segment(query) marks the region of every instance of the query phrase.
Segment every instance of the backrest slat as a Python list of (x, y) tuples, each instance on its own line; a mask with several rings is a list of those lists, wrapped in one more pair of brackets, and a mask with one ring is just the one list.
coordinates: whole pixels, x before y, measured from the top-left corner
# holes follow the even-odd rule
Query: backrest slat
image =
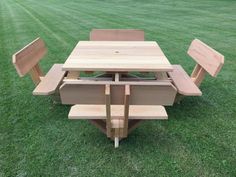
[(222, 67), (224, 63), (224, 56), (204, 43), (201, 41), (197, 39), (194, 39), (191, 44), (189, 48), (187, 53), (202, 67), (212, 76), (214, 77), (218, 74)]
[[(167, 82), (158, 82), (151, 84), (144, 83), (140, 82), (129, 82), (130, 86), (130, 96), (129, 101), (130, 105), (173, 105), (176, 94), (176, 89), (171, 83)], [(105, 96), (104, 91), (105, 85), (103, 80), (102, 82), (96, 81), (96, 83), (92, 81), (85, 81), (87, 82), (79, 81), (80, 82), (74, 81), (70, 81), (68, 82), (64, 82), (60, 89), (60, 94), (61, 100), (63, 104), (106, 104)], [(129, 85), (126, 83), (118, 84), (108, 81), (105, 84), (110, 84), (111, 93), (111, 101), (110, 99), (111, 104), (117, 105), (124, 104), (125, 85)]]
[(144, 41), (144, 31), (140, 30), (130, 29), (93, 29), (90, 33), (90, 40), (93, 41)]
[(21, 77), (28, 73), (42, 58), (45, 54), (46, 54), (47, 50), (44, 43), (42, 39), (38, 38), (32, 42), (16, 53), (12, 56), (12, 61), (18, 73)]

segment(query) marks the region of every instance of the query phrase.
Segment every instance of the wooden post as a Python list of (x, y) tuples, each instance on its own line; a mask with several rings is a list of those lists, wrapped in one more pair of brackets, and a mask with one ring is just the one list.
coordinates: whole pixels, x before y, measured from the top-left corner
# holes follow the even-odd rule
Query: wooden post
[(105, 85), (105, 94), (106, 110), (106, 114), (107, 120), (106, 118), (106, 123), (107, 137), (111, 137), (111, 100), (110, 96), (111, 98), (110, 94), (111, 96), (110, 91), (110, 85)]
[(205, 70), (201, 65), (197, 64), (196, 65), (191, 75), (191, 78), (195, 84), (199, 87), (205, 76), (206, 72)]
[(191, 78), (194, 79), (195, 79), (201, 67), (199, 64), (196, 64), (193, 71), (192, 70)]
[(124, 124), (123, 133), (123, 137), (127, 137), (128, 133), (128, 127), (129, 111), (129, 105), (130, 91), (130, 87), (129, 85), (125, 85), (125, 91), (124, 106)]
[(37, 85), (38, 85), (41, 80), (40, 77), (43, 75), (41, 70), (38, 65), (37, 63), (30, 71), (30, 74), (31, 78), (36, 86)]
[(199, 87), (204, 78), (206, 74), (206, 73), (205, 69), (201, 67), (194, 81), (195, 84)]
[(43, 77), (44, 75), (39, 65), (39, 63), (35, 65), (35, 68), (37, 72), (40, 77)]

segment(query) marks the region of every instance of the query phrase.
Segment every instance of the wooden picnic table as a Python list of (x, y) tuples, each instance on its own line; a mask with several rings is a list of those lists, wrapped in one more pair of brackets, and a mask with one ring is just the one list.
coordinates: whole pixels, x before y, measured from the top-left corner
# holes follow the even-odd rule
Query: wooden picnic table
[[(153, 41), (80, 41), (76, 46), (62, 67), (62, 70), (68, 73), (64, 80), (60, 90), (61, 100), (63, 104), (69, 104), (73, 105), (69, 114), (69, 119), (88, 119), (109, 137), (115, 140), (116, 147), (120, 139), (127, 137), (127, 134), (135, 128), (141, 120), (156, 119), (167, 119), (167, 115), (164, 106), (173, 104), (176, 94), (176, 89), (168, 78), (167, 73), (173, 70), (172, 66), (157, 43)], [(128, 73), (133, 72), (151, 72), (155, 73), (155, 77), (150, 79), (137, 77)], [(104, 73), (95, 77), (87, 78), (79, 76), (81, 71), (102, 71)]]
[[(199, 88), (200, 85), (207, 73), (216, 78), (224, 63), (224, 56), (198, 39), (192, 41), (187, 53), (196, 61), (196, 65), (190, 77), (181, 65), (171, 65), (159, 46), (156, 42), (150, 41), (144, 41), (144, 32), (139, 30), (93, 30), (90, 34), (90, 41), (80, 41), (76, 46), (64, 64), (54, 64), (46, 75), (43, 73), (39, 65), (39, 61), (43, 58), (47, 50), (43, 40), (39, 37), (17, 52), (12, 56), (12, 62), (21, 78), (28, 73), (31, 75), (32, 80), (36, 86), (33, 92), (34, 95), (45, 95), (50, 96), (56, 101), (65, 104), (73, 105), (68, 116), (71, 119), (87, 119), (97, 127), (109, 137), (115, 141), (115, 146), (117, 147), (120, 139), (127, 137), (128, 133), (135, 129), (142, 120), (163, 119), (167, 119), (168, 117), (164, 107), (180, 101), (186, 96), (200, 96), (202, 93)], [(80, 77), (80, 71), (90, 72), (99, 71), (103, 73), (92, 77)], [(154, 73), (154, 77), (139, 77), (130, 73), (134, 71), (137, 72), (150, 72)], [(105, 39), (112, 41), (104, 41)]]

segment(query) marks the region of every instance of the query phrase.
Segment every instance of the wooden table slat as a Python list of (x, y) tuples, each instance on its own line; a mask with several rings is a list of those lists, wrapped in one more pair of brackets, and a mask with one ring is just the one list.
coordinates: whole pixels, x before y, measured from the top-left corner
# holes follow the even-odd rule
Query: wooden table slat
[(120, 72), (127, 71), (160, 72), (158, 71), (166, 72), (174, 70), (159, 46), (156, 42), (152, 41), (119, 41), (80, 41), (76, 46), (68, 58), (63, 66), (63, 70), (68, 71), (115, 71)]

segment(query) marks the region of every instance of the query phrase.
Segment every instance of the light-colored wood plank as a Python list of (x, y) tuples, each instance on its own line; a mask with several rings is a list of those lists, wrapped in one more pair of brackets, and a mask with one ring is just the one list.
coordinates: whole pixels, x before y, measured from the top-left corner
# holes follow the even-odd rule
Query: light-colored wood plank
[(102, 71), (123, 72), (130, 72), (134, 71), (147, 72), (163, 72), (172, 71), (173, 69), (169, 62), (168, 61), (164, 56), (153, 56), (155, 57), (140, 56), (132, 57), (134, 56), (126, 57), (116, 56), (112, 56), (104, 55), (104, 57), (100, 56), (84, 56), (72, 57), (68, 60), (67, 60), (63, 66), (63, 70), (78, 71)]
[(224, 63), (224, 56), (204, 43), (201, 41), (197, 39), (193, 40), (188, 50), (188, 54), (212, 76), (216, 77), (217, 73), (218, 74), (222, 67)]
[(54, 64), (52, 67), (42, 80), (33, 91), (33, 95), (50, 95), (54, 93), (59, 86), (59, 85), (63, 79), (65, 74), (65, 71), (62, 71), (62, 64)]
[(141, 41), (133, 42), (123, 41), (119, 42), (115, 41), (80, 41), (76, 46), (68, 58), (63, 66), (63, 70), (70, 71), (90, 71), (123, 72), (133, 71), (148, 72), (164, 72), (173, 70), (173, 69), (168, 60), (156, 42)]
[[(112, 119), (111, 122), (112, 128), (119, 129), (120, 129), (124, 128), (124, 120), (120, 119)], [(121, 135), (119, 134), (116, 136), (118, 137)]]
[(145, 37), (144, 36), (144, 32), (143, 30), (131, 29), (93, 29), (90, 33), (90, 40), (93, 41), (144, 41)]
[(37, 68), (33, 67), (30, 71), (30, 74), (31, 78), (35, 85), (38, 85), (40, 83), (41, 79), (39, 74)]
[(42, 70), (39, 65), (39, 63), (37, 63), (34, 67), (36, 70), (39, 76), (40, 77), (44, 77), (43, 71)]
[(130, 92), (130, 87), (129, 85), (125, 85), (125, 91), (124, 106), (124, 124), (123, 133), (123, 137), (127, 137), (128, 133), (128, 126), (129, 112), (129, 108), (130, 104), (129, 106), (130, 102), (129, 104)]
[(196, 64), (192, 72), (191, 76), (192, 80), (194, 77), (195, 79), (197, 75), (202, 67), (200, 66), (202, 65)]
[(110, 85), (105, 85), (105, 96), (106, 102), (105, 100), (106, 104), (106, 125), (107, 137), (111, 137), (111, 130), (112, 126), (111, 117), (111, 96), (110, 89)]
[(75, 56), (79, 53), (82, 56), (87, 56), (87, 55), (91, 56), (96, 55), (100, 56), (105, 54), (108, 55), (113, 55), (115, 54), (119, 56), (128, 56), (132, 54), (134, 56), (141, 56), (139, 55), (147, 56), (151, 56), (155, 55), (158, 56), (162, 56), (163, 54), (163, 53), (160, 47), (157, 48), (157, 45), (149, 46), (108, 46), (110, 45), (105, 46), (101, 45), (102, 46), (87, 46), (87, 47), (78, 45), (73, 51), (72, 50), (71, 56)]
[(174, 102), (175, 96), (177, 92), (176, 88), (169, 82), (157, 82), (159, 81), (153, 82), (120, 82), (118, 83), (110, 81), (99, 81), (95, 82), (91, 81), (78, 81), (74, 82), (72, 81), (68, 81), (63, 84), (60, 88), (60, 93), (61, 99), (63, 104), (105, 104), (104, 91), (104, 85), (109, 84), (111, 85), (111, 104), (124, 104), (124, 89), (125, 85), (130, 85), (131, 92), (130, 99), (130, 104), (133, 105), (172, 105)]
[(201, 67), (199, 70), (199, 71), (196, 76), (194, 80), (192, 79), (196, 86), (197, 85), (199, 87), (204, 78), (206, 74), (207, 73), (205, 69)]
[(46, 54), (47, 50), (44, 43), (42, 39), (38, 38), (34, 40), (34, 41), (27, 45), (19, 51), (15, 53), (12, 57), (12, 61), (18, 73), (21, 77), (28, 73), (42, 58), (45, 54)]
[(168, 73), (179, 93), (183, 95), (190, 96), (201, 96), (202, 94), (202, 93), (199, 89), (194, 83), (192, 80), (180, 65), (173, 65), (174, 70), (172, 72), (168, 72)]
[(176, 88), (171, 84), (169, 83), (165, 86), (158, 85), (160, 86), (154, 85), (130, 85), (131, 94), (130, 97), (130, 105), (172, 105), (174, 101), (175, 96), (177, 92)]
[[(163, 106), (159, 106), (139, 105), (130, 105), (129, 114), (129, 119), (132, 120), (137, 120), (141, 119), (148, 120), (163, 119), (167, 119), (168, 117), (164, 107)], [(73, 106), (72, 106), (68, 116), (70, 120), (71, 119), (102, 119), (106, 120), (106, 106), (104, 105), (75, 105)], [(111, 105), (111, 116), (112, 120), (115, 119), (119, 119), (123, 120), (124, 118), (124, 106), (122, 105)]]
[(36, 70), (33, 68), (30, 70), (31, 81), (32, 80), (35, 85), (38, 85), (39, 84), (41, 80), (39, 76), (36, 74), (38, 74)]
[(107, 84), (102, 85), (98, 85), (86, 84), (83, 85), (79, 84), (70, 84), (64, 83), (60, 88), (60, 94), (62, 102), (62, 104), (68, 104), (72, 105), (77, 104), (105, 104), (104, 87)]
[(78, 46), (85, 47), (108, 47), (106, 46), (113, 47), (150, 47), (157, 46), (159, 45), (155, 42), (157, 41), (79, 41), (77, 44), (77, 48)]
[(67, 79), (78, 79), (80, 74), (80, 72), (78, 71), (69, 71), (67, 75)]

